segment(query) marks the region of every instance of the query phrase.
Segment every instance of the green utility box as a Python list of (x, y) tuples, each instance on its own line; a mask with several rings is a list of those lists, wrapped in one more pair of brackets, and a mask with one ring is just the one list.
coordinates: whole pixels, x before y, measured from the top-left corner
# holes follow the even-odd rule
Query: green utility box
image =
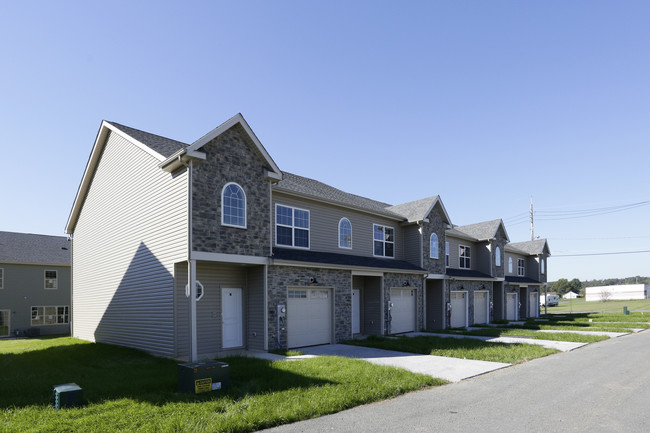
[(57, 385), (53, 387), (53, 405), (58, 410), (68, 407), (74, 407), (81, 406), (83, 403), (82, 388), (75, 383), (69, 383), (67, 384)]
[(178, 364), (177, 370), (178, 374), (178, 392), (185, 393), (192, 393), (196, 394), (215, 391), (228, 388), (229, 386), (229, 364), (217, 361), (205, 361), (192, 363)]

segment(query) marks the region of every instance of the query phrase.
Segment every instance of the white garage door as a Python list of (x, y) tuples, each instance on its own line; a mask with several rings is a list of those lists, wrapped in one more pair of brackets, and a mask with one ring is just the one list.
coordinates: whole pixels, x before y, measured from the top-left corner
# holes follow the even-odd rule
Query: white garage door
[(391, 301), (393, 305), (391, 312), (392, 321), (391, 322), (391, 334), (410, 332), (415, 330), (416, 289), (391, 289)]
[(516, 293), (506, 293), (506, 320), (512, 321), (517, 319), (517, 297)]
[(331, 289), (288, 289), (287, 318), (288, 347), (291, 348), (331, 343), (332, 327), (332, 308)]
[(450, 326), (454, 328), (459, 328), (467, 326), (467, 292), (453, 291), (450, 293), (451, 299), (451, 313)]
[(474, 294), (474, 324), (484, 324), (488, 323), (489, 292), (485, 291), (475, 291)]

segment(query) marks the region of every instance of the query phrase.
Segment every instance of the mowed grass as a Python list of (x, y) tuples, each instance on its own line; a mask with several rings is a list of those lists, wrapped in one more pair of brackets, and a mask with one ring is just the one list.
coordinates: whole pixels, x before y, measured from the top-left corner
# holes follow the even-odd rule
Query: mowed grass
[(557, 350), (545, 348), (537, 345), (492, 343), (470, 338), (460, 338), (429, 336), (405, 337), (406, 336), (389, 338), (372, 336), (364, 340), (354, 340), (346, 341), (346, 344), (363, 346), (404, 352), (442, 356), (516, 364), (559, 352)]
[[(393, 368), (373, 365), (363, 361), (332, 357), (322, 357), (297, 361), (272, 362), (253, 358), (228, 358), (231, 386), (228, 390), (198, 395), (176, 393), (176, 362), (168, 359), (157, 358), (136, 350), (114, 346), (90, 343), (66, 337), (61, 338), (0, 341), (0, 430), (9, 432), (118, 431), (167, 432), (247, 432), (335, 412), (358, 405), (389, 398), (414, 390), (446, 383), (442, 380)], [(74, 382), (83, 388), (84, 407), (57, 411), (51, 407), (53, 385)]]
[(601, 341), (608, 339), (610, 337), (597, 335), (588, 335), (572, 333), (530, 332), (533, 330), (521, 329), (517, 329), (494, 327), (486, 327), (474, 330), (460, 333), (464, 335), (486, 336), (497, 337), (502, 336), (513, 337), (517, 337), (556, 341), (590, 343)]
[[(587, 302), (582, 298), (572, 300), (567, 300), (561, 299), (559, 305), (555, 307), (548, 307), (547, 314), (554, 314), (579, 313), (588, 313), (592, 312), (596, 313), (623, 312), (623, 308), (627, 307), (629, 311), (639, 312), (644, 311), (646, 316), (650, 314), (650, 299), (618, 301), (605, 301), (607, 302), (593, 301)], [(544, 313), (544, 308), (540, 306), (540, 311)]]

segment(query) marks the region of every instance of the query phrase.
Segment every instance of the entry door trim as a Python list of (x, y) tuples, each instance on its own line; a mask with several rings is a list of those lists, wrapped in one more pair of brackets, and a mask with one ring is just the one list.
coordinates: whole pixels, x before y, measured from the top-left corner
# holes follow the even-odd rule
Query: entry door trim
[(222, 349), (240, 348), (244, 346), (243, 337), (243, 290), (240, 288), (222, 288), (221, 293), (221, 306), (222, 328)]

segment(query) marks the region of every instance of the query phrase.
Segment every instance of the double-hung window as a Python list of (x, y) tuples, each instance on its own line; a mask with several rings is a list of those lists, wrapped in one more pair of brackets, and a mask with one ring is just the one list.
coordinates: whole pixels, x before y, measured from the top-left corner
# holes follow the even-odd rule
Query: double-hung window
[(308, 249), (310, 236), (310, 211), (277, 204), (276, 207), (276, 245), (295, 247)]
[(448, 267), (449, 267), (450, 259), (450, 247), (449, 242), (445, 242), (445, 266)]
[(517, 275), (520, 276), (524, 276), (525, 274), (525, 260), (523, 259), (518, 259), (517, 263)]
[(57, 282), (58, 278), (57, 271), (55, 270), (45, 270), (45, 283), (44, 287), (45, 289), (56, 290), (58, 286)]
[(374, 255), (377, 256), (390, 257), (394, 257), (394, 228), (381, 225), (373, 224)]
[(471, 267), (471, 249), (469, 246), (459, 245), (459, 267), (463, 269), (470, 269)]

